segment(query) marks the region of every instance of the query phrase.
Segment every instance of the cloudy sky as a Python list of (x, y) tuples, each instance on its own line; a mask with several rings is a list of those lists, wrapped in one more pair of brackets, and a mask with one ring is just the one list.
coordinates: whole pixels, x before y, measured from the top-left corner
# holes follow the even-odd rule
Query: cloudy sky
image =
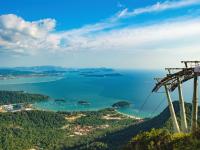
[(24, 66), (47, 65), (55, 65), (71, 67), (104, 67), (146, 69), (158, 69), (170, 66), (179, 66), (181, 60), (200, 60), (200, 0), (162, 0), (158, 1), (154, 0), (64, 0), (0, 0), (0, 66)]

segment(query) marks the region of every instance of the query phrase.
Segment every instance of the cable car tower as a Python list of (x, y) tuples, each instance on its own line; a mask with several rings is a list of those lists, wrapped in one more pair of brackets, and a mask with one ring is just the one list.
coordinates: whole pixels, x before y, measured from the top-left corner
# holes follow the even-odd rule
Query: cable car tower
[[(165, 68), (168, 72), (165, 78), (156, 78), (157, 83), (156, 84), (152, 91), (152, 92), (156, 92), (162, 87), (164, 87), (167, 98), (168, 103), (171, 117), (172, 119), (174, 130), (176, 132), (189, 132), (189, 131), (186, 118), (184, 101), (182, 89), (182, 85), (183, 83), (189, 81), (187, 80), (193, 79), (193, 91), (192, 110), (191, 128), (190, 130), (191, 132), (195, 132), (197, 130), (198, 126), (197, 120), (198, 118), (198, 76), (200, 76), (200, 61), (183, 61), (180, 63), (184, 63), (185, 66), (182, 68)], [(170, 94), (170, 92), (173, 92), (177, 87), (178, 89), (179, 102), (181, 121), (181, 130), (178, 123), (172, 102)]]

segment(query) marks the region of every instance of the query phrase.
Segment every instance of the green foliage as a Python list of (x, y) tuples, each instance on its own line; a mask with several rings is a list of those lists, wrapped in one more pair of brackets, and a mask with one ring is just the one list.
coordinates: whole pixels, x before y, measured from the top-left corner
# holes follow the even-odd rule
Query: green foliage
[(167, 148), (172, 149), (171, 145), (168, 145), (168, 143), (172, 140), (172, 136), (171, 135), (167, 130), (163, 130), (159, 129), (157, 130), (153, 129), (149, 132), (144, 132), (140, 134), (133, 138), (129, 145), (127, 149), (136, 149), (140, 150), (144, 149), (148, 150), (161, 149), (165, 149)]
[(0, 120), (1, 124), (0, 126), (5, 126), (10, 125), (30, 128), (33, 127), (37, 127), (44, 128), (42, 127), (49, 128), (58, 128), (63, 126), (66, 122), (66, 121), (62, 115), (53, 112), (39, 111), (35, 110), (37, 111), (23, 111), (12, 113), (11, 112), (5, 113), (0, 113)]
[(38, 94), (34, 94), (26, 93), (22, 91), (0, 91), (0, 105), (10, 104), (19, 103), (30, 103), (37, 102), (41, 101), (48, 100), (49, 97), (44, 95)]
[(39, 111), (21, 111), (23, 112), (9, 113), (1, 113), (0, 116), (0, 120), (1, 124), (0, 125), (0, 149), (7, 150), (15, 150), (28, 149), (36, 147), (39, 147), (47, 149), (54, 149), (55, 145), (59, 146), (60, 145), (56, 143), (60, 142), (58, 141), (63, 138), (63, 132), (60, 128), (67, 123), (63, 116), (59, 114), (51, 112)]
[[(118, 113), (114, 109), (111, 108), (98, 111), (76, 112), (58, 112), (36, 111), (26, 111), (11, 113), (0, 113), (0, 150), (5, 150), (32, 149), (30, 148), (49, 150), (109, 150), (119, 150), (130, 141), (128, 145), (124, 148), (127, 150), (138, 149), (150, 149), (167, 150), (173, 149), (177, 150), (182, 149), (184, 150), (199, 149), (200, 145), (200, 129), (192, 135), (188, 134), (171, 134), (172, 128), (171, 121), (168, 108), (167, 108), (159, 115), (151, 119), (147, 119), (140, 123), (137, 123), (134, 119), (128, 118)], [(85, 135), (75, 135), (74, 131), (78, 125), (82, 127), (89, 126), (93, 129)], [(191, 116), (190, 114), (192, 109), (190, 104), (186, 104), (186, 111), (189, 121)], [(179, 116), (179, 110), (178, 103), (174, 102), (175, 111), (178, 117), (178, 121), (180, 121)], [(123, 119), (107, 120), (103, 118), (107, 115), (114, 117), (119, 117)], [(73, 121), (67, 121), (64, 117), (81, 116)], [(108, 128), (101, 128), (101, 125), (108, 125)], [(151, 132), (144, 132), (149, 131)]]
[(161, 129), (156, 129), (158, 130), (153, 129), (149, 132), (145, 132), (141, 133), (134, 137), (124, 149), (125, 150), (144, 150), (142, 149), (149, 150), (183, 150), (200, 149), (200, 142), (199, 133), (200, 131), (198, 131), (194, 134), (189, 134), (179, 133), (173, 134), (168, 131), (169, 130)]
[[(200, 131), (198, 131), (192, 135), (186, 134), (171, 134), (173, 131), (173, 127), (172, 122), (170, 117), (169, 108), (167, 107), (166, 109), (157, 116), (131, 128), (132, 132), (134, 132), (134, 134), (132, 137), (136, 135), (126, 147), (126, 149), (132, 150), (144, 148), (142, 149), (149, 149), (168, 150), (173, 149), (177, 150), (181, 149), (186, 150), (196, 149), (200, 149)], [(191, 119), (192, 105), (188, 103), (185, 104), (187, 119), (188, 125), (192, 124), (190, 123)], [(178, 101), (174, 102), (173, 103), (178, 122), (180, 125), (180, 110)], [(150, 132), (145, 132), (138, 135), (138, 131), (142, 132), (143, 131), (148, 131), (152, 129), (152, 128), (156, 128), (158, 130), (155, 130), (155, 129)], [(198, 113), (200, 118), (200, 111)], [(198, 120), (200, 119), (199, 117)]]
[(91, 143), (88, 147), (87, 150), (108, 150), (109, 149), (107, 145), (107, 144), (100, 142), (95, 142)]
[[(65, 149), (70, 150), (80, 149), (103, 150), (107, 150), (108, 146), (106, 142), (96, 141), (97, 139), (124, 128), (129, 125), (134, 123), (134, 119), (129, 119), (116, 112), (114, 109), (105, 109), (100, 111), (78, 112), (70, 113), (66, 112), (62, 112), (38, 111), (24, 111), (12, 113), (10, 112), (4, 113), (0, 113), (0, 150), (16, 150), (36, 148), (36, 149), (55, 150)], [(74, 134), (73, 130), (79, 125), (83, 126), (93, 126), (93, 130), (87, 134), (81, 136), (79, 135), (69, 136)], [(110, 114), (116, 117), (122, 117), (122, 120), (108, 120), (102, 119), (103, 116), (109, 114)], [(73, 115), (78, 115), (82, 114), (85, 115), (72, 122), (68, 122), (65, 118)], [(101, 126), (106, 124), (110, 124), (108, 128), (101, 128)], [(66, 126), (68, 128), (62, 128)]]
[[(125, 119), (124, 116), (123, 116), (113, 109), (103, 109), (105, 110), (95, 111), (90, 111), (83, 113), (86, 115), (76, 120), (74, 123), (82, 126), (86, 125), (89, 126), (93, 126), (106, 125), (104, 124), (109, 125), (115, 127), (130, 125), (130, 124), (134, 123), (134, 120), (126, 117)], [(121, 118), (123, 119), (109, 120), (103, 119), (103, 115), (104, 116), (108, 115), (109, 113), (111, 117)]]
[[(100, 139), (98, 139), (98, 140), (107, 144), (109, 148), (109, 149), (114, 150), (122, 149), (132, 138), (133, 137), (140, 133), (145, 131), (149, 131), (153, 128), (158, 129), (162, 128), (167, 130), (170, 132), (174, 131), (173, 130), (170, 114), (168, 107), (166, 109), (162, 111), (159, 115), (151, 119), (144, 119), (144, 121), (140, 123), (136, 123), (128, 126), (127, 127), (115, 132), (108, 134)], [(187, 117), (188, 125), (190, 125), (191, 115), (192, 108), (191, 104), (187, 103), (185, 105)], [(180, 113), (179, 107), (179, 103), (177, 102), (175, 102), (173, 103), (176, 114), (177, 115), (179, 124), (180, 124), (180, 118), (179, 111)], [(199, 117), (200, 115), (200, 111), (199, 112)], [(200, 110), (200, 106), (199, 109)]]

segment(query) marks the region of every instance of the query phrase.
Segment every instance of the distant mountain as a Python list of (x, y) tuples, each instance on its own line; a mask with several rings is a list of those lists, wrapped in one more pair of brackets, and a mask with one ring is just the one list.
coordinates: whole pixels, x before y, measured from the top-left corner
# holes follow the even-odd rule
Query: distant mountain
[(35, 73), (29, 70), (16, 70), (13, 68), (0, 68), (0, 75), (2, 76), (11, 75), (15, 76), (20, 75), (28, 75), (33, 73)]
[(0, 70), (9, 70), (7, 71), (12, 70), (23, 71), (38, 72), (46, 72), (50, 71), (48, 72), (55, 71), (73, 71), (71, 72), (75, 71), (87, 73), (105, 72), (112, 72), (113, 70), (113, 69), (101, 67), (102, 68), (69, 68), (58, 66), (52, 66), (48, 65), (50, 66), (38, 66), (22, 67), (12, 67), (14, 68), (8, 67), (4, 68), (0, 68)]
[(20, 77), (26, 76), (26, 77), (30, 76), (28, 77), (35, 76), (54, 75), (58, 75), (58, 74), (60, 75), (66, 72), (67, 70), (67, 69), (63, 67), (51, 66), (35, 66), (33, 67), (21, 67), (7, 68), (9, 67), (5, 68), (0, 68), (0, 79), (10, 78), (17, 77), (22, 76)]
[(33, 66), (31, 67), (17, 67), (13, 68), (13, 69), (21, 71), (25, 71), (40, 72), (55, 71), (65, 71), (68, 69), (63, 67), (57, 66)]
[(113, 69), (105, 68), (68, 68), (57, 66), (33, 66), (29, 67), (18, 67), (10, 68), (8, 67), (0, 68), (0, 79), (16, 77), (23, 76), (32, 76), (51, 75), (55, 75), (62, 74), (67, 72), (72, 73), (79, 73), (79, 74), (84, 76), (85, 77), (96, 77), (115, 76), (119, 76), (122, 74), (116, 73), (115, 73)]

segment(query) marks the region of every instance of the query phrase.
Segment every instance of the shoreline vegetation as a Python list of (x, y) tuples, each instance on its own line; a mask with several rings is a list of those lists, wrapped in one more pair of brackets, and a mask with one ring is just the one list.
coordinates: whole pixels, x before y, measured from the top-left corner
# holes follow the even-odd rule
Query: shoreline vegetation
[(143, 120), (145, 118), (138, 117), (136, 116), (123, 113), (117, 110), (116, 110), (119, 114), (129, 117), (133, 119), (139, 120)]
[[(0, 127), (0, 132), (2, 133), (0, 136), (0, 149), (14, 149), (18, 150), (22, 149), (39, 149), (58, 150), (62, 149), (75, 150), (79, 149), (84, 150), (86, 149), (91, 150), (97, 149), (102, 150), (120, 150), (124, 148), (127, 149), (135, 149), (135, 144), (141, 144), (144, 140), (149, 146), (151, 143), (151, 139), (147, 142), (146, 139), (149, 133), (142, 133), (145, 131), (150, 131), (152, 128), (159, 129), (163, 128), (169, 130), (168, 136), (173, 129), (170, 119), (169, 109), (167, 108), (157, 116), (151, 119), (136, 119), (127, 115), (118, 112), (117, 109), (111, 108), (99, 110), (100, 111), (64, 112), (58, 112), (35, 110), (14, 112), (0, 113), (0, 120), (2, 120)], [(149, 134), (152, 136), (152, 140), (160, 140), (159, 137), (163, 135), (162, 133), (157, 136), (153, 133), (160, 133), (159, 130), (154, 130)], [(190, 118), (189, 114), (192, 110), (191, 104), (186, 104), (186, 112)], [(174, 102), (174, 108), (176, 113), (179, 113), (178, 102)], [(191, 146), (195, 146), (195, 143), (193, 142)], [(147, 145), (138, 145), (144, 147)], [(169, 144), (173, 144), (173, 138), (171, 143)], [(187, 143), (187, 139), (185, 139)]]
[(108, 134), (114, 133), (138, 122), (138, 120), (129, 117), (119, 113), (115, 109), (109, 108), (96, 111), (65, 112), (59, 112), (36, 110), (26, 111), (10, 112), (0, 113), (0, 120), (2, 120), (0, 126), (0, 132), (2, 133), (0, 136), (0, 149), (14, 149), (18, 150), (23, 149), (39, 149), (58, 150), (63, 149), (75, 150), (77, 145), (84, 145), (87, 143), (93, 144), (89, 147), (92, 147), (91, 150), (96, 147), (102, 146), (102, 142), (97, 143), (92, 141), (96, 139), (101, 138)]
[[(4, 90), (0, 91), (0, 112), (13, 112), (27, 110), (35, 110), (46, 111), (50, 111), (55, 112), (51, 110), (41, 109), (35, 106), (34, 103), (37, 102), (47, 101), (50, 100), (50, 97), (45, 95), (39, 94), (28, 93), (24, 91), (9, 91)], [(120, 101), (115, 103), (111, 106), (114, 108), (104, 108), (107, 109), (113, 109), (120, 114), (128, 117), (133, 119), (137, 119), (139, 120), (143, 118), (141, 118), (133, 115), (129, 115), (121, 112), (116, 109), (126, 107), (130, 105), (130, 103), (126, 101)], [(85, 100), (81, 100), (77, 102), (77, 104), (82, 105), (90, 105), (90, 102), (89, 102)], [(65, 99), (63, 98), (59, 98), (54, 100), (57, 102), (65, 102)], [(82, 112), (82, 111), (69, 111), (73, 113), (74, 112)], [(99, 110), (93, 110), (96, 111), (101, 111)], [(84, 111), (83, 112), (87, 112), (88, 111)], [(68, 112), (67, 110), (66, 112)], [(88, 112), (90, 112), (89, 110)]]
[(31, 104), (36, 102), (45, 101), (49, 100), (50, 97), (46, 95), (38, 94), (34, 94), (28, 93), (24, 91), (11, 91), (1, 90), (0, 93), (0, 105), (16, 104), (19, 103), (26, 103), (30, 104), (31, 102)]

